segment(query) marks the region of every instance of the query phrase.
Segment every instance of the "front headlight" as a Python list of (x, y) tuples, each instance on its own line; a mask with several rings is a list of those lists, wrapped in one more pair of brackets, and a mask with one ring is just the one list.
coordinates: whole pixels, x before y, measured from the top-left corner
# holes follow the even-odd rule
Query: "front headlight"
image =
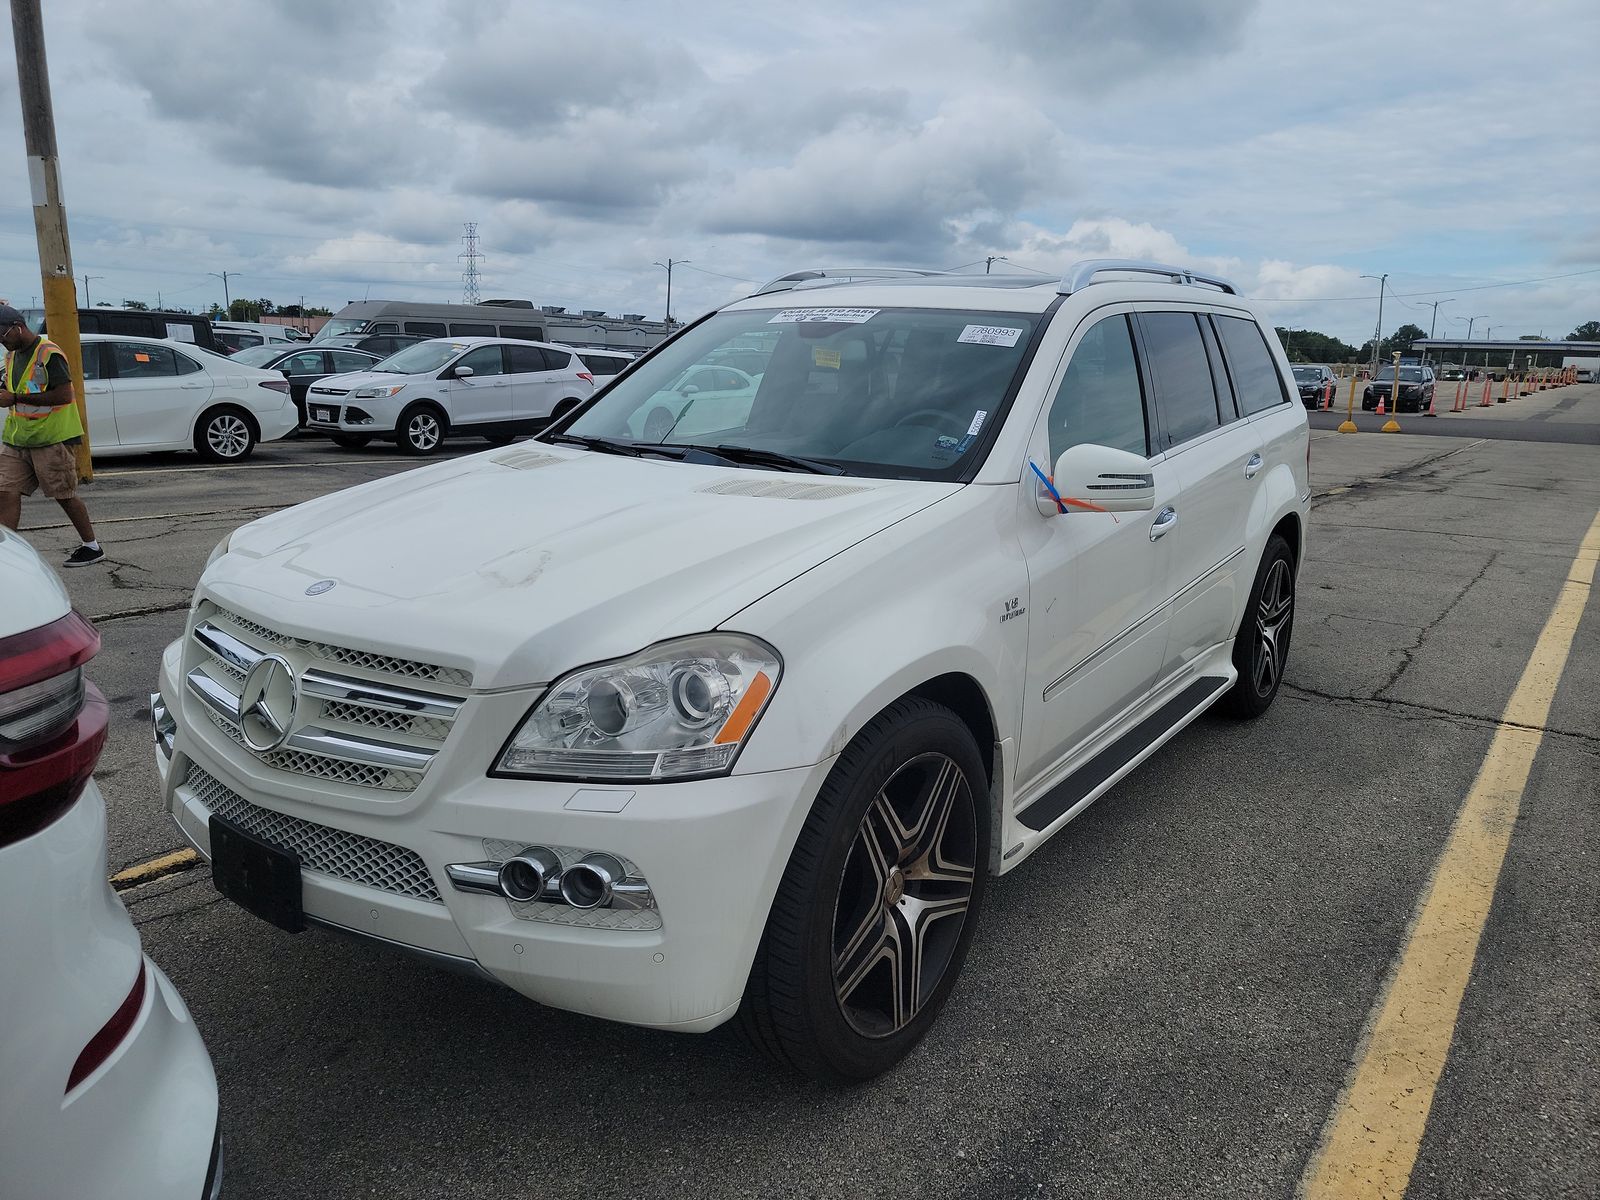
[(363, 399), (391, 397), (404, 389), (405, 384), (387, 386), (362, 388), (352, 392), (353, 397)]
[(727, 774), (778, 685), (782, 663), (773, 648), (750, 636), (717, 633), (663, 643), (632, 657), (575, 671), (554, 683), (522, 722), (496, 763), (493, 774), (543, 778), (652, 781)]

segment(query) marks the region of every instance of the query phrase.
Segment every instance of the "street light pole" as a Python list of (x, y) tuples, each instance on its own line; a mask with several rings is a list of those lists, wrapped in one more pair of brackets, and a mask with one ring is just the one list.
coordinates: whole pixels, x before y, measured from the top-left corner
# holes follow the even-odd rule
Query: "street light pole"
[(670, 257), (665, 263), (657, 262), (652, 264), (667, 270), (666, 312), (665, 323), (670, 333), (672, 323), (671, 312), (671, 289), (672, 271), (675, 266), (685, 265), (692, 260), (675, 260)]
[(1009, 261), (1005, 256), (987, 256), (985, 261), (986, 265), (985, 274), (988, 275), (993, 262), (996, 261)]
[(1387, 278), (1387, 272), (1380, 276), (1361, 275), (1360, 278), (1377, 279), (1380, 283), (1380, 290), (1377, 323), (1373, 340), (1372, 369), (1373, 377), (1376, 378), (1378, 358), (1381, 342), (1381, 333), (1384, 290)]
[(92, 280), (99, 280), (105, 278), (100, 276), (93, 276), (87, 274), (81, 277), (84, 283), (84, 307), (88, 308), (92, 307), (90, 295), (89, 282)]
[[(1433, 316), (1430, 323), (1429, 340), (1431, 341), (1434, 337), (1437, 318), (1438, 307), (1444, 303), (1455, 302), (1453, 298), (1432, 302)], [(1423, 359), (1426, 364), (1427, 357), (1426, 352)]]

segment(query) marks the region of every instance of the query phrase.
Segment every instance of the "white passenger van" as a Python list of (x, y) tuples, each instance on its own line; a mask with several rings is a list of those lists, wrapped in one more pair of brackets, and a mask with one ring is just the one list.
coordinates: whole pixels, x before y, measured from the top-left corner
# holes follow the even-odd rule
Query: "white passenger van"
[[(165, 651), (156, 702), (177, 721), (172, 756), (158, 755), (169, 810), (235, 902), (282, 928), (327, 925), (485, 974), (546, 1005), (661, 1029), (702, 1032), (732, 1019), (778, 1060), (825, 1079), (865, 1079), (897, 1063), (932, 1025), (961, 969), (990, 877), (1010, 871), (1209, 707), (1252, 718), (1272, 704), (1288, 657), (1309, 513), (1308, 422), (1271, 324), (1226, 281), (1167, 264), (1080, 262), (1062, 280), (887, 271), (797, 272), (685, 328), (536, 440), (366, 484), (265, 517), (222, 539), (201, 578), (184, 636)], [(644, 420), (692, 367), (726, 361), (732, 351), (764, 355), (747, 397), (709, 418)]]

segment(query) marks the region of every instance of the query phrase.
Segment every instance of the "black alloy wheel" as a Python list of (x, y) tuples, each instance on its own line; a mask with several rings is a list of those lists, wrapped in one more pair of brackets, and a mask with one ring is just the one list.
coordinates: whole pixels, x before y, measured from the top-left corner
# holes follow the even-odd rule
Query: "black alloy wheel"
[(779, 887), (740, 1010), (738, 1024), (750, 1041), (782, 1063), (828, 1082), (851, 1082), (872, 1078), (898, 1063), (931, 1027), (961, 971), (983, 896), (989, 864), (988, 778), (972, 732), (955, 713), (924, 698), (900, 699), (867, 725), (847, 747), (817, 797)]
[(1274, 534), (1269, 540), (1250, 594), (1247, 610), (1234, 644), (1233, 661), (1239, 677), (1226, 698), (1225, 707), (1237, 717), (1255, 718), (1268, 710), (1282, 681), (1291, 641), (1295, 596), (1295, 563), (1293, 554), (1283, 536)]

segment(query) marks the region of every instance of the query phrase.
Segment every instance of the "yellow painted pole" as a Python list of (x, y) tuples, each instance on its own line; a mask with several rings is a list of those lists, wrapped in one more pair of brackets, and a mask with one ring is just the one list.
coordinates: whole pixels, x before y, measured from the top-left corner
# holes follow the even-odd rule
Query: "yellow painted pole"
[(1337, 431), (1343, 433), (1351, 433), (1358, 432), (1358, 428), (1353, 420), (1353, 411), (1355, 400), (1355, 395), (1359, 372), (1352, 368), (1347, 403), (1347, 412), (1346, 419), (1337, 427)]
[(1389, 433), (1402, 431), (1396, 417), (1400, 387), (1400, 366), (1401, 352), (1395, 350), (1392, 354), (1393, 366), (1393, 377), (1390, 402), (1390, 419), (1381, 427), (1380, 431)]

